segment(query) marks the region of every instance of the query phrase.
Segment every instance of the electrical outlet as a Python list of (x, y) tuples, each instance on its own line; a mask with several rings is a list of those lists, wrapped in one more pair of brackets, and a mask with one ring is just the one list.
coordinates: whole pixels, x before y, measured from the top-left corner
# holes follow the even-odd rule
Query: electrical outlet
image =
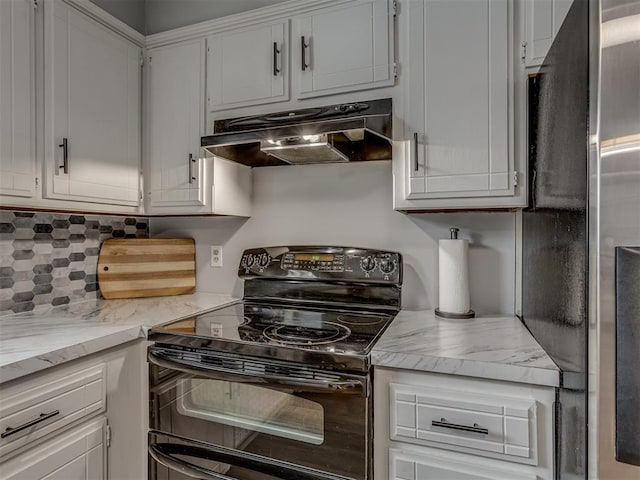
[(211, 246), (211, 267), (222, 267), (223, 265), (223, 251), (222, 246)]

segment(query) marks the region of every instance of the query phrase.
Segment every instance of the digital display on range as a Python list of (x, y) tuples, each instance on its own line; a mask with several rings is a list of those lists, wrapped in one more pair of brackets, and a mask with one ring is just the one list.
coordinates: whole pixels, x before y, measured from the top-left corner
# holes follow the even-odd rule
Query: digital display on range
[(311, 261), (334, 262), (334, 254), (316, 254), (296, 253), (294, 256), (294, 261)]

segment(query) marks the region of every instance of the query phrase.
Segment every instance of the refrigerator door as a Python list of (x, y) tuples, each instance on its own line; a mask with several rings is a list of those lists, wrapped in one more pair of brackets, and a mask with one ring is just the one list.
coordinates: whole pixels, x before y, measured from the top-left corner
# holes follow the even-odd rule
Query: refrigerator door
[(598, 155), (591, 164), (597, 187), (591, 193), (591, 203), (597, 206), (598, 214), (590, 229), (597, 229), (597, 245), (593, 245), (597, 261), (597, 306), (590, 333), (590, 373), (596, 393), (590, 400), (591, 411), (589, 424), (591, 431), (590, 457), (597, 459), (597, 466), (591, 467), (601, 480), (640, 479), (638, 456), (640, 444), (638, 382), (639, 353), (637, 308), (640, 292), (638, 281), (622, 278), (633, 276), (633, 264), (637, 264), (631, 249), (618, 249), (618, 281), (616, 286), (616, 247), (640, 246), (640, 0), (599, 0), (600, 8), (600, 76), (592, 76), (591, 84), (599, 84), (599, 122), (591, 124), (591, 132), (599, 141)]

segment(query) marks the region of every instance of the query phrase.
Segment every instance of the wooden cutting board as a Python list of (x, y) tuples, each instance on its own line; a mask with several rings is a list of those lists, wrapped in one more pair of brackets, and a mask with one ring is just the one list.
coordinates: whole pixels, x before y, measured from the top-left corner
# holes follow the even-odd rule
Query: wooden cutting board
[(107, 239), (102, 244), (98, 260), (97, 274), (100, 290), (104, 298), (109, 299), (147, 297), (187, 294), (195, 292), (195, 243), (193, 239), (152, 238), (154, 239)]

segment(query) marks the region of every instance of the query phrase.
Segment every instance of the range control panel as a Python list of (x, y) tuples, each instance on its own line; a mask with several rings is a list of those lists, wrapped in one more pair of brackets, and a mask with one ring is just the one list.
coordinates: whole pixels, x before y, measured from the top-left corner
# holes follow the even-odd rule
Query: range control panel
[(340, 280), (378, 283), (401, 284), (402, 280), (402, 256), (397, 252), (348, 247), (290, 246), (286, 247), (267, 247), (244, 250), (239, 267), (239, 277), (244, 278), (254, 278), (258, 277), (305, 280)]

